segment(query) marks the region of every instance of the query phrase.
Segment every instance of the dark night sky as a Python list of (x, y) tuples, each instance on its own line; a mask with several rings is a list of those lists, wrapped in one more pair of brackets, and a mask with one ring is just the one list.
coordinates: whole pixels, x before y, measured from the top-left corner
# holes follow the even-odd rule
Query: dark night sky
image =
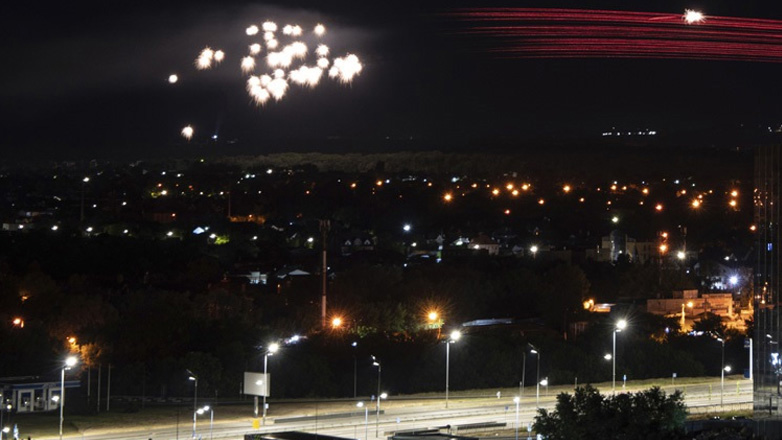
[[(780, 8), (769, 10), (760, 1), (727, 1), (698, 4), (679, 2), (497, 2), (290, 2), (277, 4), (250, 2), (121, 2), (51, 4), (22, 1), (0, 18), (6, 60), (0, 72), (1, 155), (9, 159), (173, 156), (204, 152), (261, 154), (282, 151), (383, 151), (429, 149), (468, 149), (477, 145), (534, 146), (566, 140), (591, 139), (611, 127), (658, 129), (668, 143), (717, 142), (731, 126), (782, 123), (781, 92), (782, 64), (675, 60), (562, 60), (496, 59), (481, 50), (484, 41), (458, 33), (462, 25), (441, 15), (455, 7), (496, 6), (614, 9), (676, 13), (703, 6), (705, 14), (782, 19)], [(293, 86), (284, 100), (257, 109), (248, 99), (237, 63), (246, 51), (245, 26), (268, 19), (310, 26), (321, 20), (329, 29), (326, 41), (337, 54), (352, 51), (361, 57), (365, 71), (348, 87), (325, 81), (312, 91)], [(225, 48), (229, 58), (220, 68), (200, 73), (191, 66), (201, 47)], [(196, 140), (186, 146), (178, 131), (189, 123), (197, 128)], [(165, 80), (170, 72), (179, 73), (181, 81), (172, 87)], [(213, 132), (221, 136), (219, 145), (204, 145)]]

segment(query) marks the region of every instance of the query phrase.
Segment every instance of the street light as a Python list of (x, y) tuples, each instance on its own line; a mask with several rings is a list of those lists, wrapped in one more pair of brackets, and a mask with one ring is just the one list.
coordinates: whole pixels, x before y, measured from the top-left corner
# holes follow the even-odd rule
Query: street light
[[(212, 439), (213, 433), (213, 422), (214, 418), (213, 409), (208, 405), (198, 409), (194, 412), (193, 417), (195, 421), (197, 415), (203, 415), (206, 411), (210, 411), (210, 440)], [(196, 438), (194, 432), (194, 437), (192, 438)]]
[(685, 314), (685, 306), (691, 309), (692, 309), (694, 305), (692, 301), (690, 301), (685, 304), (686, 303), (682, 303), (682, 309), (681, 328), (682, 332), (686, 333)]
[(80, 223), (81, 225), (84, 221), (85, 213), (84, 215), (85, 195), (85, 191), (86, 183), (90, 182), (90, 177), (84, 177), (82, 180), (83, 184), (82, 185), (81, 195), (80, 214)]
[(715, 339), (721, 343), (721, 382), (720, 403), (721, 407), (724, 402), (724, 374), (726, 370), (730, 372), (730, 366), (726, 367), (724, 357), (725, 359), (725, 340), (719, 337)]
[(627, 325), (627, 321), (621, 318), (617, 323), (615, 328), (613, 332), (613, 340), (612, 363), (612, 394), (615, 395), (615, 390), (616, 368), (616, 334), (621, 331), (625, 329)]
[(196, 421), (195, 414), (197, 406), (197, 393), (198, 379), (196, 375), (191, 371), (188, 368), (187, 371), (189, 375), (188, 380), (194, 382), (194, 395), (193, 410), (194, 414), (193, 421), (192, 437), (195, 438), (196, 434)]
[(515, 431), (515, 436), (516, 440), (518, 440), (519, 436), (519, 418), (520, 400), (521, 400), (519, 396), (515, 396), (513, 400), (516, 406), (516, 410)]
[(529, 344), (531, 348), (530, 353), (536, 355), (536, 364), (537, 362), (536, 369), (536, 407), (539, 408), (539, 397), (540, 375), (540, 351), (536, 348), (530, 344)]
[(355, 405), (359, 408), (364, 408), (365, 416), (365, 436), (364, 440), (368, 440), (368, 406), (364, 405), (364, 402), (359, 402)]
[(264, 381), (265, 381), (263, 398), (262, 421), (262, 425), (265, 426), (265, 422), (267, 410), (266, 398), (269, 393), (270, 389), (270, 382), (268, 379), (267, 371), (268, 361), (268, 357), (276, 353), (279, 349), (279, 344), (275, 343), (271, 343), (267, 348), (267, 350), (264, 356)]
[(69, 356), (65, 361), (63, 368), (61, 370), (61, 374), (60, 405), (59, 435), (60, 440), (62, 439), (63, 435), (64, 409), (65, 401), (64, 383), (65, 381), (65, 371), (70, 369), (78, 363), (78, 359), (74, 356)]
[(445, 407), (448, 408), (449, 390), (449, 375), (450, 353), (450, 344), (454, 343), (460, 339), (461, 334), (457, 329), (451, 332), (448, 340), (446, 342), (446, 372), (445, 395)]
[(357, 396), (357, 360), (356, 356), (355, 349), (357, 346), (357, 342), (353, 341), (351, 345), (354, 349), (353, 353), (354, 365), (354, 377), (353, 384), (354, 398), (358, 397)]
[(376, 438), (378, 435), (379, 418), (380, 408), (380, 401), (381, 379), (382, 367), (378, 359), (372, 354), (373, 366), (377, 367), (378, 371), (377, 386), (376, 415)]

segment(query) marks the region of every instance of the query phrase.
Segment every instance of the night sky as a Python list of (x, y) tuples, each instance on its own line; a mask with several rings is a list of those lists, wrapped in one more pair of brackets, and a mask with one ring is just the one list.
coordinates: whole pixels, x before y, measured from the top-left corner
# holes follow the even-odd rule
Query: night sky
[[(447, 17), (456, 7), (526, 7), (608, 9), (681, 14), (685, 8), (702, 8), (706, 15), (782, 19), (782, 8), (768, 9), (762, 1), (684, 2), (475, 2), (287, 2), (278, 4), (254, 2), (121, 2), (97, 4), (20, 2), (0, 17), (5, 61), (0, 72), (0, 110), (2, 134), (0, 153), (8, 159), (50, 159), (175, 157), (196, 154), (263, 154), (288, 151), (344, 151), (453, 150), (538, 148), (549, 144), (600, 141), (600, 133), (614, 127), (634, 130), (648, 128), (661, 132), (658, 143), (681, 145), (740, 142), (743, 131), (782, 124), (782, 63), (641, 59), (503, 59), (486, 51), (487, 40), (465, 32), (466, 24)], [(324, 40), (336, 54), (356, 53), (365, 69), (349, 86), (326, 80), (313, 90), (292, 86), (284, 100), (256, 107), (247, 95), (238, 63), (249, 41), (243, 29), (268, 19), (310, 27), (321, 21), (329, 28)], [(206, 45), (226, 50), (227, 59), (221, 67), (197, 72), (192, 62)], [(189, 123), (197, 129), (194, 140), (186, 144), (178, 132)], [(180, 75), (180, 82), (171, 86), (165, 80), (171, 72)], [(217, 133), (217, 143), (207, 140)]]

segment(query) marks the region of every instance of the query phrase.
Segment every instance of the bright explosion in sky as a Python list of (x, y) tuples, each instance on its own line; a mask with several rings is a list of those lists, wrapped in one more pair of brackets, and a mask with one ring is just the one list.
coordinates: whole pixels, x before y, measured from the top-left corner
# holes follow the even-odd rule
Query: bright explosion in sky
[[(246, 82), (246, 89), (249, 95), (257, 105), (264, 105), (271, 99), (279, 101), (286, 95), (291, 84), (311, 88), (316, 87), (326, 72), (329, 78), (344, 84), (350, 83), (361, 71), (363, 67), (357, 55), (348, 53), (341, 57), (329, 58), (330, 48), (320, 41), (326, 33), (326, 27), (319, 23), (313, 27), (312, 33), (318, 41), (314, 51), (303, 41), (299, 39), (305, 33), (300, 25), (287, 24), (282, 27), (281, 35), (277, 35), (278, 25), (271, 21), (267, 21), (258, 26), (253, 24), (245, 29), (245, 34), (252, 39), (247, 47), (248, 54), (240, 58), (238, 64), (243, 74), (248, 75)], [(207, 70), (217, 66), (226, 58), (225, 51), (212, 49), (208, 46), (201, 50), (194, 63), (196, 70)], [(189, 126), (181, 133), (189, 141), (193, 134), (193, 129)], [(179, 79), (172, 75), (168, 81), (173, 84)]]

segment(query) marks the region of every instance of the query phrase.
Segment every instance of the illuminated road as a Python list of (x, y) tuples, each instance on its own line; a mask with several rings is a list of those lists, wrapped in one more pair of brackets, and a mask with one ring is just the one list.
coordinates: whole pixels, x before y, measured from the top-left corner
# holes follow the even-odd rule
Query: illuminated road
[[(477, 423), (505, 423), (509, 431), (515, 428), (516, 409), (512, 394), (501, 397), (452, 397), (449, 408), (445, 408), (443, 399), (423, 399), (391, 400), (382, 402), (383, 413), (377, 419), (373, 413), (374, 405), (370, 403), (368, 416), (351, 402), (320, 402), (314, 411), (311, 405), (303, 405), (299, 413), (296, 405), (290, 404), (287, 409), (289, 416), (275, 418), (270, 416), (268, 426), (256, 431), (252, 431), (252, 419), (248, 417), (235, 418), (231, 420), (217, 420), (211, 433), (211, 439), (242, 439), (244, 434), (259, 432), (301, 431), (366, 440), (386, 439), (394, 431), (443, 427), (447, 425), (457, 428), (461, 425)], [(136, 426), (109, 432), (84, 433), (65, 437), (89, 440), (119, 440), (142, 439), (166, 440), (175, 439), (183, 440), (191, 438), (191, 425), (184, 423), (178, 429), (174, 426), (147, 428)], [(691, 413), (711, 412), (715, 413), (720, 411), (720, 380), (711, 380), (675, 387), (685, 392), (685, 401)], [(724, 410), (750, 409), (752, 400), (752, 383), (747, 380), (726, 380), (722, 398)], [(520, 436), (526, 434), (526, 425), (532, 421), (536, 411), (536, 398), (534, 389), (527, 388), (520, 404), (519, 416)], [(540, 407), (552, 409), (555, 403), (555, 394), (563, 392), (572, 392), (572, 388), (552, 387), (547, 393), (541, 387)], [(205, 439), (210, 439), (209, 423), (199, 420), (198, 435)], [(355, 415), (329, 418), (329, 414), (351, 412)], [(628, 387), (625, 391), (631, 392), (638, 391), (642, 387)], [(675, 389), (667, 385), (664, 389), (668, 394)], [(604, 393), (611, 393), (610, 387), (600, 389)], [(618, 386), (617, 392), (623, 392), (622, 388)], [(283, 403), (274, 403), (279, 408)], [(463, 431), (466, 436), (471, 432)]]

